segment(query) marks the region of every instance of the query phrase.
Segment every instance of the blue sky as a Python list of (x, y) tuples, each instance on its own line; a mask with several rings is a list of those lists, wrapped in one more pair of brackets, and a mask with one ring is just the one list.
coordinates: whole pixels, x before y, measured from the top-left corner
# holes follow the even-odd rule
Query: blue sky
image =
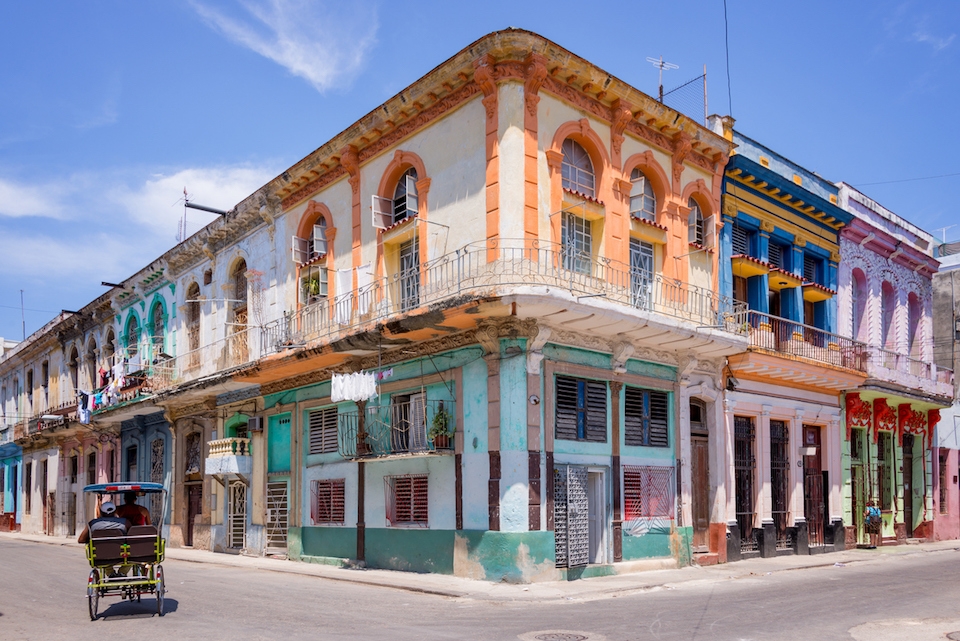
[[(24, 290), (27, 335), (64, 309), (77, 309), (105, 291), (100, 282), (122, 280), (176, 243), (183, 187), (195, 202), (226, 209), (465, 46), (488, 32), (512, 26), (535, 31), (654, 96), (658, 72), (644, 59), (661, 55), (681, 68), (667, 72), (664, 83), (668, 89), (694, 77), (707, 65), (710, 113), (730, 113), (724, 57), (723, 0), (682, 0), (594, 5), (581, 2), (312, 2), (301, 0), (50, 1), (0, 3), (0, 337), (21, 338), (20, 289)], [(874, 199), (929, 231), (952, 224), (947, 239), (960, 238), (956, 199), (960, 176), (891, 182), (959, 173), (960, 7), (955, 1), (797, 2), (728, 0), (732, 110), (738, 130), (826, 178), (861, 186)], [(193, 210), (187, 216), (190, 234), (212, 218)]]

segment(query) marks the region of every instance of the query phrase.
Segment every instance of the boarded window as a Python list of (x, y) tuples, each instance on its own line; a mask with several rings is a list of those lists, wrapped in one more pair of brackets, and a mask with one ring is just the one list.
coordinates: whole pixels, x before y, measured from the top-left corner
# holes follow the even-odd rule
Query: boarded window
[(345, 521), (345, 479), (325, 479), (313, 481), (313, 494), (314, 498), (311, 516), (314, 524), (331, 524), (342, 525)]
[(674, 512), (674, 498), (673, 467), (633, 466), (628, 466), (623, 467), (624, 481), (624, 517), (628, 520), (640, 518), (659, 517), (672, 517)]
[(669, 447), (669, 398), (666, 392), (646, 390), (630, 387), (625, 387), (624, 432), (625, 444), (636, 446)]
[(311, 411), (308, 418), (309, 432), (309, 454), (319, 454), (337, 452), (337, 407), (329, 407), (319, 410)]
[(606, 383), (562, 376), (556, 378), (556, 408), (555, 439), (577, 440), (603, 443), (607, 441), (607, 396)]
[(386, 507), (386, 514), (388, 525), (393, 526), (405, 526), (428, 527), (428, 475), (407, 475), (399, 476), (385, 477)]

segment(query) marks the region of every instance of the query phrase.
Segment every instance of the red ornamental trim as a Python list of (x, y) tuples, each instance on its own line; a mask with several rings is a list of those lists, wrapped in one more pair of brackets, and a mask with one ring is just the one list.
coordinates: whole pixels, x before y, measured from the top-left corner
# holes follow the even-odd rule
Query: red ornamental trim
[(898, 410), (899, 418), (898, 443), (902, 446), (902, 439), (904, 432), (908, 433), (921, 435), (925, 435), (927, 430), (927, 416), (922, 412), (913, 410), (909, 403), (899, 404)]
[(880, 430), (896, 432), (898, 428), (897, 412), (892, 406), (888, 405), (885, 398), (878, 398), (874, 400), (874, 423), (873, 442), (876, 444), (878, 440), (878, 434)]
[(851, 431), (853, 427), (870, 429), (872, 421), (872, 411), (870, 403), (861, 399), (859, 393), (848, 393), (846, 397), (846, 412), (847, 440), (849, 441), (851, 437)]

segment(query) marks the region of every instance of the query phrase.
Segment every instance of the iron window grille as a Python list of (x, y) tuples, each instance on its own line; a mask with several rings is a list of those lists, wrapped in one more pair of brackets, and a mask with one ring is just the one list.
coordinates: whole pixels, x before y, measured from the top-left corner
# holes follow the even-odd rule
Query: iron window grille
[(338, 411), (336, 405), (318, 410), (310, 411), (308, 415), (308, 423), (309, 437), (308, 454), (324, 454), (338, 451)]
[(586, 219), (564, 211), (562, 218), (561, 232), (562, 260), (563, 268), (580, 274), (591, 275), (592, 251), (591, 223)]
[(428, 475), (422, 475), (384, 476), (385, 488), (386, 519), (389, 526), (396, 527), (428, 527), (429, 518), (428, 507)]
[(631, 237), (630, 242), (631, 292), (632, 304), (638, 308), (647, 309), (652, 308), (654, 264), (654, 245)]
[(78, 481), (79, 469), (79, 464), (78, 455), (70, 456), (70, 483), (75, 485)]
[(627, 386), (625, 390), (624, 431), (625, 444), (632, 446), (669, 447), (669, 398), (667, 393), (658, 391), (645, 390)]
[(24, 506), (23, 510), (25, 514), (30, 514), (32, 506), (33, 467), (34, 465), (34, 461), (29, 461), (24, 464), (24, 483), (23, 487), (24, 499)]
[(407, 311), (419, 307), (420, 293), (420, 282), (421, 276), (420, 271), (419, 248), (418, 238), (415, 234), (413, 239), (403, 242), (399, 249), (399, 262), (400, 272), (398, 276), (400, 304), (401, 311)]
[(756, 461), (755, 456), (755, 426), (753, 417), (745, 416), (734, 416), (734, 442), (736, 509), (736, 517), (740, 531), (742, 551), (757, 550), (757, 542), (753, 533), (755, 517), (754, 506), (754, 488)]
[(674, 514), (675, 502), (673, 475), (673, 467), (638, 466), (626, 465), (623, 470), (624, 519), (629, 520), (641, 518), (672, 518)]
[(343, 525), (345, 521), (345, 479), (327, 479), (314, 481), (312, 491), (313, 497), (311, 518), (314, 524), (333, 525)]
[(772, 514), (776, 535), (776, 549), (788, 549), (791, 545), (787, 527), (789, 501), (789, 486), (790, 468), (789, 445), (789, 433), (786, 421), (771, 419), (770, 424), (770, 464), (771, 474)]
[(893, 484), (891, 458), (892, 458), (892, 436), (891, 432), (880, 432), (878, 440), (878, 485), (880, 489), (880, 507), (884, 510), (891, 510), (893, 502)]
[(634, 168), (631, 174), (630, 211), (631, 216), (650, 222), (656, 222), (656, 198), (651, 184), (649, 180), (646, 176), (639, 168)]
[(948, 462), (947, 452), (939, 451), (939, 514), (948, 514), (948, 490), (947, 483), (948, 479), (947, 470), (947, 460)]
[(593, 381), (563, 376), (557, 376), (556, 381), (556, 406), (555, 439), (606, 443), (607, 439), (607, 382)]
[(573, 140), (568, 138), (562, 143), (562, 152), (563, 156), (561, 168), (562, 184), (563, 189), (583, 194), (591, 198), (595, 198), (595, 174), (593, 164), (589, 155), (583, 147)]

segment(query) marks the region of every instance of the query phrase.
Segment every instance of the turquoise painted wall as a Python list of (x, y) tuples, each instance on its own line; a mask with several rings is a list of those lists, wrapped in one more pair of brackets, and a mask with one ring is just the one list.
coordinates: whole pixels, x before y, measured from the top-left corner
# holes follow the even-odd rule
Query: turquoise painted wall
[(290, 470), (291, 452), (291, 428), (289, 423), (282, 425), (281, 420), (290, 418), (290, 412), (270, 417), (268, 427), (268, 472), (281, 472)]
[[(466, 558), (462, 560), (467, 576), (499, 582), (503, 581), (513, 583), (528, 582), (540, 575), (555, 576), (555, 544), (554, 533), (548, 531), (520, 532), (464, 531), (460, 531), (455, 534), (466, 542)], [(475, 571), (482, 569), (484, 576), (476, 576)]]
[(352, 527), (315, 527), (301, 527), (302, 555), (344, 558), (356, 558), (357, 529)]
[(454, 530), (398, 529), (366, 529), (365, 536), (366, 562), (369, 567), (428, 573), (453, 574)]

